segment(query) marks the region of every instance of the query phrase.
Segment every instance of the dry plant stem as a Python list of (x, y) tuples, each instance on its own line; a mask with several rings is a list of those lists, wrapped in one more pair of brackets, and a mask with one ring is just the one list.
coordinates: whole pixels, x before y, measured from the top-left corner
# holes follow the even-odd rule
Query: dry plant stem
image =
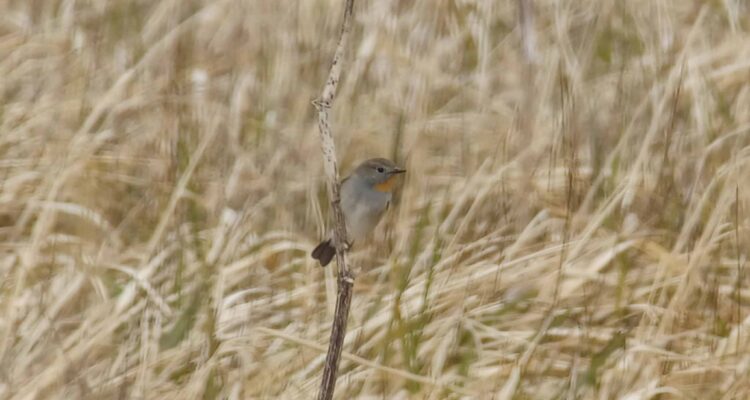
[(351, 301), (354, 277), (346, 262), (346, 244), (348, 240), (343, 213), (340, 204), (340, 197), (335, 147), (331, 131), (329, 119), (329, 111), (334, 100), (341, 72), (341, 65), (347, 37), (350, 31), (354, 0), (346, 0), (343, 19), (338, 42), (332, 61), (328, 77), (321, 97), (313, 102), (318, 112), (318, 120), (325, 171), (328, 183), (329, 195), (334, 216), (334, 239), (338, 269), (338, 290), (336, 308), (331, 333), (318, 399), (331, 399), (334, 392), (336, 378), (344, 340)]
[(534, 27), (534, 9), (533, 0), (518, 0), (518, 21), (523, 51), (523, 58), (526, 65), (524, 72), (524, 93), (522, 107), (520, 114), (520, 127), (523, 147), (529, 147), (533, 141), (534, 127), (534, 117), (536, 102), (540, 101), (536, 96), (537, 90), (535, 90), (536, 68), (538, 57), (536, 49), (536, 35)]
[(525, 61), (529, 64), (533, 64), (537, 61), (536, 42), (536, 37), (534, 29), (534, 16), (532, 0), (519, 0), (519, 22), (521, 30), (521, 36), (523, 45)]

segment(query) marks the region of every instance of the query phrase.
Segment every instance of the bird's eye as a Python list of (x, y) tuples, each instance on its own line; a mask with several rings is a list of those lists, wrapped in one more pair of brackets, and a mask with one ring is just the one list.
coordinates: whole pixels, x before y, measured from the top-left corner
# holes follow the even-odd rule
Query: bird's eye
[(383, 173), (384, 172), (384, 168), (382, 167), (378, 167), (377, 170), (379, 173)]

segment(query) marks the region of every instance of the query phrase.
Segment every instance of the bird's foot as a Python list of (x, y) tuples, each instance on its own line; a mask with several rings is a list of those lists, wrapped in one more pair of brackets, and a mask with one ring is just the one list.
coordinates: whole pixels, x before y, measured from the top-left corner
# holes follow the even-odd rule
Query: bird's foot
[(352, 241), (344, 241), (343, 248), (343, 250), (347, 252), (350, 251), (353, 246), (354, 242), (354, 240), (350, 240)]

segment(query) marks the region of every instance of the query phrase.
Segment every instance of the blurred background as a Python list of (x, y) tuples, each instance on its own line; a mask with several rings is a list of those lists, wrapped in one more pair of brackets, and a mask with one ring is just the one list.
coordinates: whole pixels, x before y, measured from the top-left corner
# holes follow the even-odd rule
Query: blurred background
[[(746, 270), (750, 236), (750, 5), (744, 1), (364, 0), (355, 3), (355, 19), (331, 120), (342, 174), (367, 157), (389, 157), (409, 169), (395, 202), (369, 246), (357, 246), (351, 257), (358, 273), (336, 398), (652, 399), (691, 398), (742, 399), (750, 396), (750, 292)], [(321, 269), (308, 254), (325, 232), (329, 214), (313, 99), (320, 95), (337, 39), (344, 1), (182, 0), (9, 0), (0, 7), (0, 399), (181, 399), (312, 398), (318, 388), (336, 295), (335, 268)]]

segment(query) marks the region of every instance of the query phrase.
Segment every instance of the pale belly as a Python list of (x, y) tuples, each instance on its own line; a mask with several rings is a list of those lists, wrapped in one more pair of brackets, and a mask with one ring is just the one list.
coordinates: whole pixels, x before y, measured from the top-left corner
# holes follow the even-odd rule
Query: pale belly
[(347, 229), (350, 240), (357, 241), (362, 241), (372, 232), (378, 223), (384, 211), (384, 207), (373, 208), (360, 204), (354, 207), (354, 211), (350, 215), (344, 214), (347, 222)]
[(387, 193), (377, 192), (373, 191), (366, 196), (346, 196), (350, 193), (342, 193), (342, 206), (347, 226), (347, 231), (350, 241), (360, 242), (368, 237), (376, 227), (386, 209), (391, 196)]

